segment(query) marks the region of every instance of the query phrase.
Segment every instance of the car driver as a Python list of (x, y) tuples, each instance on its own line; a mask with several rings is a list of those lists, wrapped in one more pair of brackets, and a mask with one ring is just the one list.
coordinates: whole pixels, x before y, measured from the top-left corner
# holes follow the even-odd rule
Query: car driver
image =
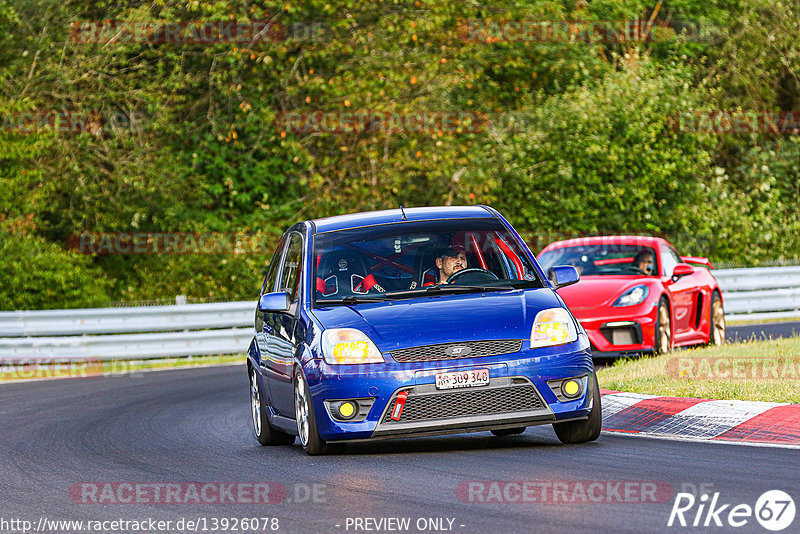
[(647, 275), (654, 275), (655, 261), (652, 252), (647, 251), (643, 251), (638, 253), (634, 261), (634, 266), (645, 273)]
[(446, 284), (449, 277), (458, 271), (467, 268), (467, 258), (464, 248), (457, 246), (450, 246), (439, 251), (435, 260), (435, 264), (438, 271), (438, 284)]

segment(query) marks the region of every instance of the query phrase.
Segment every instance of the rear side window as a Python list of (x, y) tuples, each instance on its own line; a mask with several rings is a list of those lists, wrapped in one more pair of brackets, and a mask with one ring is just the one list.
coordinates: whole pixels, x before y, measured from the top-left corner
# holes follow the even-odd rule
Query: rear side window
[(283, 264), (281, 276), (280, 290), (285, 291), (291, 295), (293, 301), (298, 301), (299, 291), (300, 273), (302, 269), (303, 244), (302, 238), (299, 234), (293, 233), (290, 237)]

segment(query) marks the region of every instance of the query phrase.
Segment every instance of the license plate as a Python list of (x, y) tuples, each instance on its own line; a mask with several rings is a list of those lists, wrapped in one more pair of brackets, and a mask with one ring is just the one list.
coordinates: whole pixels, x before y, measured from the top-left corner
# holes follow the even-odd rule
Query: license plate
[(489, 369), (473, 369), (473, 370), (439, 373), (435, 374), (435, 384), (437, 389), (447, 389), (472, 387), (488, 385), (490, 381), (489, 373)]

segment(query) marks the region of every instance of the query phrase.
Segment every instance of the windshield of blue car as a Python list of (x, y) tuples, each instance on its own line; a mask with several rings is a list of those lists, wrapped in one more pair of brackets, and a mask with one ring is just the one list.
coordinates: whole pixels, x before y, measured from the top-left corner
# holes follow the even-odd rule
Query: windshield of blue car
[(581, 276), (610, 275), (627, 275), (652, 276), (658, 273), (654, 248), (639, 245), (612, 243), (603, 244), (571, 246), (549, 250), (539, 255), (536, 259), (545, 272), (550, 268), (557, 265), (571, 265), (575, 267)]
[[(313, 273), (315, 304), (324, 305), (369, 302), (379, 299), (409, 298), (420, 295), (523, 288), (544, 286), (534, 266), (518, 241), (497, 219), (460, 219), (395, 223), (316, 234), (314, 238)], [(449, 268), (441, 268), (445, 260), (456, 266), (447, 279), (443, 279)]]

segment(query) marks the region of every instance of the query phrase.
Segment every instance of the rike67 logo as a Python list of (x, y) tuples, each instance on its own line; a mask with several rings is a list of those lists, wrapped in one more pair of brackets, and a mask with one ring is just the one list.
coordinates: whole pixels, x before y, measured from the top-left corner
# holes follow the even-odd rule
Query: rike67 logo
[(741, 527), (747, 525), (753, 517), (765, 529), (772, 531), (782, 531), (791, 525), (795, 518), (796, 511), (795, 504), (791, 496), (782, 490), (771, 490), (761, 494), (752, 508), (749, 504), (741, 504), (733, 505), (729, 503), (723, 504), (719, 502), (720, 493), (716, 492), (711, 496), (704, 494), (697, 498), (692, 493), (677, 493), (668, 521), (667, 526), (696, 527)]

